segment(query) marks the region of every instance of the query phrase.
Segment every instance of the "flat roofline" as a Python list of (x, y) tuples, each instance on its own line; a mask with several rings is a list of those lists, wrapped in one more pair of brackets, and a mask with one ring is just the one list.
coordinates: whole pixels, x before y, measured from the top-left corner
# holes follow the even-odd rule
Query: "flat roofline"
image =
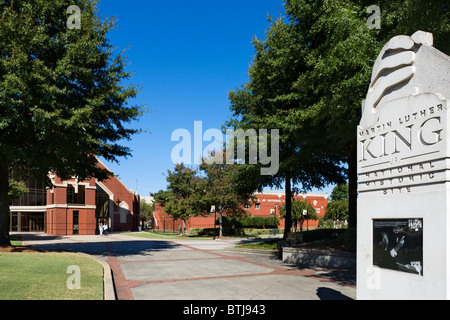
[[(296, 193), (295, 196), (299, 196), (316, 197), (322, 197), (327, 198), (330, 196), (326, 193)], [(279, 195), (284, 196), (286, 192), (282, 191), (262, 191), (264, 192), (258, 192), (253, 194), (256, 195)]]

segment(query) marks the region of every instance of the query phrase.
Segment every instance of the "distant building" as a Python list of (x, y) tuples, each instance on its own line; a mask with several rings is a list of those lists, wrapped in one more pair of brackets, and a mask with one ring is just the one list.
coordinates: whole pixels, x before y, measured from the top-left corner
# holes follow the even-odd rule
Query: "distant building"
[(146, 203), (150, 205), (152, 205), (154, 201), (154, 198), (150, 196), (148, 197), (141, 197), (140, 199)]
[[(139, 223), (139, 195), (126, 187), (118, 177), (114, 176), (102, 182), (94, 178), (87, 180), (80, 181), (76, 179), (62, 180), (53, 174), (49, 174), (53, 187), (47, 188), (32, 177), (26, 179), (26, 184), (29, 191), (10, 205), (10, 231), (27, 232), (43, 232), (54, 235), (71, 235), (75, 234), (86, 235), (94, 235), (100, 224), (106, 224), (113, 231), (133, 231), (138, 229)], [(104, 164), (98, 161), (99, 167), (109, 170)]]
[[(280, 219), (280, 209), (285, 201), (285, 193), (281, 191), (266, 191), (261, 193), (256, 193), (257, 202), (249, 207), (244, 208), (249, 216), (274, 217), (278, 218), (280, 222), (279, 228), (284, 228), (285, 219)], [(177, 231), (182, 221), (173, 221), (172, 217), (166, 213), (161, 205), (157, 204), (156, 203), (154, 215), (154, 227), (157, 229), (173, 230)], [(319, 218), (324, 216), (328, 203), (329, 194), (321, 193), (307, 193), (298, 195), (293, 198), (299, 198), (310, 202), (316, 211)], [(203, 216), (190, 217), (186, 225), (187, 230), (194, 228), (214, 228), (214, 213), (210, 213), (209, 215)], [(318, 221), (311, 220), (307, 222), (309, 228), (316, 228), (318, 225)], [(306, 222), (304, 226), (306, 229)]]

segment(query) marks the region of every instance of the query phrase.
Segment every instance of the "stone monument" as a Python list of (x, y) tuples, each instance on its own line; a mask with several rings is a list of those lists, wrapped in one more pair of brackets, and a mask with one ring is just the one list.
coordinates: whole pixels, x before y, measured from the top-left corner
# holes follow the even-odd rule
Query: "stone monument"
[(448, 125), (450, 101), (450, 57), (433, 47), (433, 34), (418, 31), (411, 36), (397, 36), (390, 40), (383, 48), (374, 65), (371, 82), (363, 108), (361, 121), (357, 131), (358, 145), (358, 200), (357, 253), (357, 299), (450, 299), (450, 141)]

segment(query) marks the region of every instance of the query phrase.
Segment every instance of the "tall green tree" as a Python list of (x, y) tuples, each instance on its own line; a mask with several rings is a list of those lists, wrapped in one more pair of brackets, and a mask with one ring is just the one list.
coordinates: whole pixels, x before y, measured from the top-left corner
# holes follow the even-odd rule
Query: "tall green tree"
[(142, 199), (141, 198), (140, 205), (140, 213), (141, 223), (143, 227), (146, 220), (147, 221), (148, 221), (152, 219), (152, 215), (155, 209), (155, 202), (154, 202), (150, 204), (145, 201)]
[(381, 29), (368, 28), (367, 21), (371, 14), (366, 11), (374, 2), (362, 0), (346, 0), (342, 1), (332, 0), (285, 0), (285, 7), (289, 23), (295, 31), (294, 34), (306, 41), (306, 69), (292, 85), (292, 95), (298, 97), (300, 102), (298, 122), (300, 129), (310, 126), (321, 128), (321, 134), (317, 134), (313, 131), (301, 130), (303, 138), (310, 144), (321, 150), (333, 150), (343, 156), (348, 166), (347, 176), (349, 184), (349, 228), (355, 228), (357, 220), (356, 208), (357, 190), (356, 127), (361, 119), (361, 105), (366, 96), (374, 62), (385, 43), (398, 34), (411, 35), (418, 29), (434, 33), (436, 48), (448, 53), (450, 30), (450, 5), (448, 0), (426, 1), (413, 0), (391, 1), (384, 0), (377, 3), (381, 11)]
[(184, 223), (183, 229), (186, 230), (186, 221), (192, 216), (202, 214), (201, 208), (199, 204), (199, 194), (203, 192), (202, 178), (198, 177), (198, 171), (187, 167), (182, 163), (176, 165), (173, 171), (168, 170), (168, 174), (166, 178), (168, 183), (167, 190), (161, 190), (156, 193), (152, 194), (156, 203), (160, 203), (163, 207), (165, 212), (167, 213), (175, 220), (181, 219)]
[[(318, 216), (312, 204), (305, 200), (298, 198), (292, 201), (292, 219), (295, 231), (296, 231), (298, 224), (300, 227), (300, 231), (304, 230), (303, 229), (304, 222), (308, 220), (318, 220)], [(283, 203), (280, 209), (282, 220), (286, 215), (286, 203)]]
[[(249, 70), (249, 82), (229, 94), (233, 117), (226, 125), (244, 128), (280, 128), (280, 172), (276, 175), (262, 180), (262, 184), (280, 186), (280, 181), (285, 181), (286, 199), (290, 199), (291, 183), (319, 187), (330, 182), (338, 182), (345, 176), (349, 184), (349, 228), (356, 228), (357, 169), (356, 148), (356, 129), (361, 117), (361, 106), (368, 89), (373, 65), (381, 49), (388, 40), (399, 34), (412, 35), (417, 29), (434, 33), (436, 48), (448, 53), (450, 30), (449, 0), (424, 1), (414, 0), (389, 1), (384, 0), (377, 3), (382, 12), (380, 29), (368, 28), (367, 21), (370, 16), (366, 9), (373, 4), (371, 0), (284, 0), (285, 14), (275, 21), (271, 20), (264, 39), (254, 39), (256, 55)], [(286, 224), (290, 225), (290, 203), (286, 202)], [(346, 163), (346, 171), (342, 172), (342, 163)]]
[(219, 237), (223, 237), (223, 227), (222, 218), (224, 214), (230, 217), (233, 217), (245, 215), (244, 206), (255, 201), (253, 194), (254, 190), (252, 184), (240, 181), (239, 169), (241, 165), (235, 164), (226, 164), (226, 151), (220, 150), (218, 153), (203, 159), (199, 168), (203, 178), (201, 185), (198, 189), (200, 193), (199, 200), (204, 211), (209, 212), (209, 208), (213, 205), (218, 214), (219, 226)]
[(332, 220), (336, 221), (338, 220), (343, 221), (348, 220), (349, 216), (349, 203), (348, 184), (340, 184), (335, 187), (332, 192), (330, 196), (331, 201), (328, 203), (326, 211), (323, 220)]
[[(270, 25), (265, 35), (265, 39), (253, 39), (256, 54), (252, 64), (249, 69), (249, 75), (250, 81), (229, 94), (233, 115), (231, 120), (226, 123), (228, 127), (245, 130), (254, 129), (280, 129), (280, 137), (278, 154), (280, 164), (278, 172), (269, 176), (261, 176), (255, 181), (258, 187), (268, 186), (278, 188), (284, 188), (286, 193), (286, 225), (284, 237), (290, 232), (292, 223), (292, 207), (291, 202), (293, 191), (305, 191), (330, 184), (344, 181), (345, 174), (343, 164), (344, 158), (334, 150), (322, 150), (317, 148), (305, 139), (305, 131), (309, 136), (322, 135), (321, 128), (305, 123), (299, 127), (303, 95), (296, 95), (294, 91), (294, 84), (301, 75), (307, 71), (308, 40), (303, 38), (294, 25), (285, 22), (283, 18), (274, 21), (269, 19)], [(258, 166), (254, 166), (253, 170), (255, 175), (259, 175)]]
[(73, 12), (67, 10), (74, 2), (70, 0), (37, 0), (29, 1), (7, 0), (0, 2), (0, 245), (9, 245), (8, 174), (9, 167), (18, 170), (31, 170), (31, 174), (37, 178), (46, 179), (48, 172), (52, 172), (64, 179), (72, 177), (83, 179), (95, 176), (101, 180), (107, 178), (109, 172), (98, 168), (95, 156), (102, 157), (109, 161), (117, 161), (119, 157), (130, 156), (130, 150), (118, 142), (129, 138), (139, 130), (127, 127), (128, 123), (138, 119), (143, 111), (143, 107), (130, 105), (129, 101), (137, 95), (138, 89), (135, 85), (123, 85), (124, 81), (130, 78), (123, 52), (115, 53), (106, 35), (114, 26), (114, 19), (102, 20), (96, 13), (96, 2), (88, 0), (80, 0), (75, 2), (80, 11), (79, 28), (72, 28)]

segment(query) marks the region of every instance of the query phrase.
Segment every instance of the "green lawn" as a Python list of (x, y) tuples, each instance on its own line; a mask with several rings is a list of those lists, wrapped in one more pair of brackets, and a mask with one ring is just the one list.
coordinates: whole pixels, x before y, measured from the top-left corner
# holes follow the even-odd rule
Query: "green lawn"
[[(50, 253), (0, 252), (0, 300), (103, 300), (103, 267), (98, 261), (80, 254), (72, 253)], [(77, 274), (67, 273), (69, 266), (78, 266), (80, 271), (80, 289), (69, 290), (68, 286), (68, 279)]]
[(149, 231), (141, 231), (143, 232), (124, 233), (120, 233), (117, 235), (123, 235), (139, 237), (151, 239), (168, 239), (166, 240), (175, 239), (188, 239), (197, 240), (212, 239), (212, 237), (210, 236), (194, 236), (190, 235), (184, 236), (180, 236), (179, 233), (165, 233)]
[(21, 235), (10, 235), (10, 241), (12, 246), (21, 246), (22, 244), (22, 239)]
[(277, 250), (278, 248), (278, 241), (279, 243), (280, 239), (272, 239), (274, 240), (265, 241), (261, 241), (253, 243), (249, 243), (238, 245), (237, 244), (236, 248), (258, 249), (265, 250)]
[[(164, 233), (159, 230), (155, 231), (147, 231), (128, 233), (118, 233), (118, 235), (124, 235), (140, 237), (151, 239), (168, 239), (166, 240), (174, 239), (209, 240), (213, 239), (213, 235), (197, 235), (191, 234), (193, 235), (188, 234), (180, 237), (179, 233), (170, 232)], [(247, 230), (248, 234), (244, 235), (226, 235), (225, 238), (265, 238), (271, 236), (268, 234), (261, 234), (263, 235), (257, 233), (258, 229), (252, 235), (251, 230)], [(217, 237), (219, 231), (217, 229)]]

